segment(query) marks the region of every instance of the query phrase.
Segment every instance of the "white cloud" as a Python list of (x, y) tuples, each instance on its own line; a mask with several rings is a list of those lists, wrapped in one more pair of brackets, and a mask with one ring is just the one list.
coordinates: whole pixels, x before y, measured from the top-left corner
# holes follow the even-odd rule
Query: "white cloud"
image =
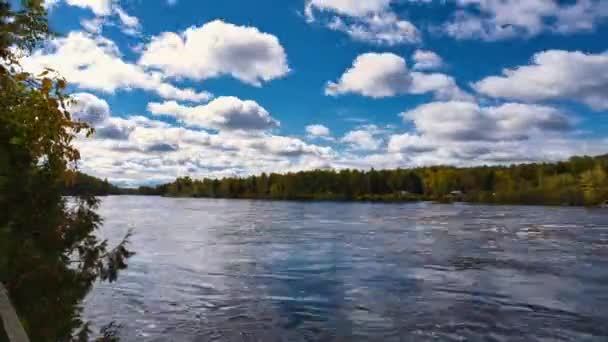
[(388, 151), (392, 153), (402, 152), (411, 153), (420, 153), (431, 152), (437, 149), (436, 143), (432, 142), (427, 138), (417, 134), (411, 133), (405, 133), (401, 134), (396, 134), (391, 136), (388, 143)]
[(104, 121), (95, 124), (95, 132), (94, 136), (101, 139), (118, 140), (128, 140), (132, 132), (139, 128), (167, 128), (171, 126), (161, 121), (152, 120), (143, 116), (131, 116), (125, 119), (125, 118), (114, 117), (110, 116)]
[(354, 0), (310, 0), (306, 2), (305, 11), (308, 22), (316, 21), (315, 12), (321, 12), (325, 14), (330, 14), (328, 18), (322, 18), (322, 23), (330, 29), (346, 33), (354, 40), (381, 45), (395, 45), (416, 43), (420, 41), (420, 34), (417, 28), (412, 23), (397, 16), (390, 8), (391, 0), (368, 0), (364, 1)]
[(493, 97), (512, 99), (526, 101), (565, 100), (583, 103), (596, 110), (608, 110), (608, 54), (608, 53), (594, 54), (586, 54), (578, 51), (574, 52), (559, 50), (550, 50), (535, 54), (531, 64), (513, 69), (504, 70), (502, 76), (494, 76), (488, 77), (472, 85), (479, 93)]
[(269, 152), (275, 155), (290, 157), (306, 155), (312, 155), (329, 157), (333, 153), (331, 148), (308, 144), (296, 138), (274, 135), (264, 135), (257, 139), (252, 140), (248, 145), (262, 152)]
[(123, 10), (120, 6), (115, 6), (114, 11), (118, 17), (119, 21), (119, 25), (123, 33), (129, 35), (136, 36), (140, 34), (141, 27), (140, 22), (138, 18), (130, 15)]
[(73, 6), (90, 9), (95, 15), (101, 16), (105, 16), (111, 14), (112, 0), (66, 0), (66, 3)]
[(343, 15), (354, 16), (358, 17), (370, 14), (384, 12), (389, 9), (389, 7), (391, 0), (367, 0), (363, 1), (359, 0), (306, 0), (306, 12), (310, 15), (312, 15), (312, 10), (315, 9), (323, 11), (336, 12)]
[(71, 101), (68, 102), (67, 110), (74, 120), (84, 122), (95, 128), (95, 132), (94, 137), (98, 138), (114, 140), (127, 140), (132, 132), (138, 127), (149, 128), (167, 128), (169, 125), (160, 121), (152, 120), (142, 116), (132, 116), (127, 119), (112, 116), (108, 103), (103, 99), (89, 93), (75, 93), (70, 97)]
[(110, 117), (110, 110), (109, 106), (105, 100), (101, 99), (90, 93), (77, 93), (72, 95), (72, 100), (67, 108), (74, 120), (85, 122), (91, 125), (96, 125), (105, 121)]
[(140, 116), (133, 116), (122, 118), (106, 115), (105, 101), (89, 94), (79, 94), (79, 98), (86, 99), (88, 106), (83, 106), (82, 113), (87, 114), (86, 108), (96, 107), (103, 107), (103, 118), (95, 118), (93, 124), (96, 129), (95, 135), (91, 138), (80, 137), (75, 141), (82, 154), (80, 166), (83, 171), (125, 185), (134, 185), (148, 183), (168, 182), (179, 176), (207, 177), (238, 176), (271, 172), (309, 169), (328, 165), (336, 155), (331, 148), (307, 143), (297, 138), (277, 135), (262, 131), (245, 132), (228, 130), (214, 133), (177, 126)]
[(104, 17), (94, 17), (96, 18), (88, 19), (83, 19), (79, 22), (85, 31), (95, 35), (100, 35), (103, 29), (103, 28), (105, 21)]
[(371, 43), (379, 45), (386, 45), (391, 46), (412, 43), (416, 43), (420, 41), (420, 33), (416, 27), (409, 21), (399, 19), (394, 13), (381, 13), (372, 15), (362, 18), (346, 18), (334, 17), (327, 25), (328, 28), (348, 34), (353, 40)]
[(422, 94), (432, 92), (436, 100), (448, 100), (471, 101), (475, 100), (471, 95), (459, 88), (453, 77), (438, 73), (429, 73), (411, 72), (412, 82), (408, 93), (415, 94)]
[(307, 125), (305, 129), (308, 135), (312, 137), (326, 137), (330, 136), (330, 130), (326, 126), (318, 124), (315, 124), (311, 125)]
[[(80, 20), (81, 25), (87, 32), (98, 35), (103, 31), (104, 26), (118, 26), (122, 32), (127, 35), (136, 36), (140, 34), (141, 27), (139, 18), (128, 14), (116, 1), (112, 0), (66, 0), (66, 3), (73, 6), (90, 9), (95, 15), (95, 17)], [(46, 8), (51, 8), (58, 4), (61, 0), (45, 0), (44, 4)], [(114, 17), (110, 16), (115, 13)]]
[(346, 71), (336, 83), (330, 81), (326, 88), (326, 94), (331, 95), (336, 95), (350, 93), (355, 93), (374, 98), (388, 97), (406, 93), (410, 86), (412, 80), (404, 59), (392, 53), (367, 53), (359, 56), (355, 59), (351, 68)]
[(392, 151), (387, 154), (386, 159), (407, 159), (405, 165), (410, 167), (436, 165), (470, 166), (477, 165), (493, 165), (531, 162), (564, 160), (574, 155), (598, 155), (606, 152), (605, 148), (606, 140), (596, 139), (583, 139), (567, 137), (551, 136), (546, 137), (537, 136), (527, 140), (518, 140), (494, 142), (488, 141), (453, 141), (448, 144), (440, 141), (435, 141), (425, 136), (403, 134), (391, 137)]
[(569, 131), (572, 127), (572, 122), (565, 114), (555, 108), (546, 106), (509, 103), (494, 107), (481, 107), (477, 104), (470, 102), (452, 102), (435, 102), (423, 105), (402, 114), (404, 120), (412, 121), (417, 130), (422, 136), (445, 141), (503, 141), (524, 140), (540, 133), (545, 135), (554, 132), (562, 132)]
[(438, 100), (471, 100), (471, 96), (460, 89), (452, 77), (442, 74), (429, 74), (409, 71), (405, 60), (401, 57), (391, 53), (367, 53), (356, 57), (352, 67), (345, 72), (337, 82), (329, 82), (326, 87), (325, 94), (333, 96), (352, 93), (375, 98), (390, 97), (405, 94), (423, 94), (431, 91)]
[(135, 16), (131, 16), (127, 13), (120, 7), (116, 6), (114, 10), (118, 16), (122, 24), (130, 28), (138, 28), (140, 25), (139, 19)]
[(416, 50), (413, 55), (414, 64), (413, 69), (418, 70), (435, 70), (441, 68), (443, 65), (443, 61), (441, 57), (435, 53), (431, 51), (423, 50)]
[(395, 158), (405, 160), (409, 166), (444, 165), (466, 166), (488, 164), (500, 164), (524, 162), (553, 161), (567, 158), (573, 155), (606, 153), (601, 140), (577, 138), (573, 135), (573, 121), (558, 109), (552, 107), (514, 103), (507, 103), (499, 106), (487, 107), (468, 102), (436, 102), (420, 106), (403, 114), (403, 119), (414, 124), (415, 131), (392, 135), (388, 138), (387, 159)]
[(117, 90), (129, 90), (135, 88), (155, 92), (163, 98), (192, 101), (207, 101), (212, 96), (207, 92), (197, 92), (192, 89), (180, 89), (164, 81), (165, 76), (160, 73), (149, 72), (140, 66), (124, 61), (118, 48), (113, 41), (98, 36), (94, 37), (83, 32), (71, 32), (66, 36), (53, 39), (46, 49), (37, 50), (30, 56), (23, 59), (21, 63), (26, 70), (34, 72), (39, 72), (48, 67), (57, 71), (70, 82), (75, 83), (81, 88), (113, 93)]
[(45, 9), (50, 10), (58, 4), (60, 0), (44, 0), (43, 3), (44, 8), (47, 8)]
[(373, 125), (364, 125), (354, 130), (347, 132), (340, 140), (341, 142), (349, 145), (352, 149), (359, 150), (366, 150), (371, 151), (379, 149), (384, 140), (378, 136), (386, 132)]
[(608, 4), (603, 0), (577, 0), (572, 4), (562, 4), (555, 0), (456, 0), (457, 5), (462, 8), (455, 13), (452, 19), (442, 27), (443, 31), (453, 37), (460, 39), (480, 39), (492, 41), (517, 37), (531, 37), (545, 32), (568, 33), (593, 30), (599, 23), (608, 18)]
[(248, 131), (265, 130), (278, 127), (280, 123), (271, 117), (269, 113), (262, 107), (254, 101), (248, 100), (244, 101), (234, 97), (219, 97), (207, 104), (193, 107), (181, 105), (174, 101), (159, 103), (150, 103), (147, 108), (152, 114), (159, 115), (167, 115), (175, 117), (186, 125), (207, 128), (225, 130), (241, 130)]
[[(151, 182), (168, 182), (179, 176), (206, 177), (240, 176), (270, 172), (282, 172), (315, 168), (327, 164), (335, 156), (331, 148), (306, 143), (296, 138), (268, 134), (250, 135), (227, 134), (221, 133), (215, 134), (178, 127), (162, 125), (144, 127), (138, 126), (131, 130), (125, 140), (109, 139), (105, 136), (97, 136), (93, 139), (79, 140), (78, 144), (83, 156), (81, 166), (83, 170), (99, 177), (107, 178), (112, 181), (130, 185)], [(128, 125), (133, 122), (129, 119), (123, 119), (123, 123)]]
[[(325, 168), (389, 168), (439, 164), (466, 165), (491, 164), (562, 159), (574, 154), (597, 154), (605, 151), (606, 141), (569, 138), (560, 133), (568, 133), (560, 112), (550, 107), (512, 104), (495, 107), (481, 107), (466, 103), (446, 103), (443, 108), (419, 107), (409, 113), (417, 131), (391, 135), (394, 128), (369, 125), (357, 127), (340, 140), (350, 148), (338, 152), (329, 147), (307, 143), (297, 138), (272, 134), (266, 131), (245, 132), (225, 130), (214, 133), (181, 127), (140, 116), (121, 118), (103, 115), (106, 120), (94, 120), (97, 134), (91, 139), (78, 138), (76, 142), (83, 156), (80, 166), (83, 171), (125, 185), (168, 182), (179, 176), (205, 177), (243, 176), (265, 172), (283, 172)], [(467, 125), (484, 129), (491, 133), (469, 135)], [(90, 96), (88, 103), (94, 104), (103, 100)], [(442, 126), (443, 124), (460, 133), (456, 135)], [(521, 132), (528, 135), (527, 139), (514, 133)], [(434, 115), (438, 112), (453, 114)], [(454, 111), (461, 106), (460, 112)]]
[(263, 83), (284, 76), (290, 71), (286, 54), (277, 37), (270, 34), (261, 32), (253, 27), (237, 26), (220, 20), (216, 20), (199, 27), (191, 27), (181, 33), (166, 32), (152, 38), (151, 42), (146, 46), (139, 61), (140, 65), (156, 68), (171, 76), (201, 80), (217, 77), (223, 75), (229, 75), (246, 83), (259, 86)]
[(556, 16), (557, 20), (553, 28), (554, 31), (562, 33), (570, 33), (582, 31), (593, 31), (597, 25), (607, 19), (608, 19), (608, 2), (600, 0), (580, 0), (569, 6), (562, 7)]

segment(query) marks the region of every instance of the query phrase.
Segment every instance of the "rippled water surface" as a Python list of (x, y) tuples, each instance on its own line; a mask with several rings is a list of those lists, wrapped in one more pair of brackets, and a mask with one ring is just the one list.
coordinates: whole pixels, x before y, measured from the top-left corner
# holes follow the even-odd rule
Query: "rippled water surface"
[(138, 253), (117, 283), (98, 285), (86, 301), (86, 316), (98, 325), (114, 321), (121, 324), (122, 341), (368, 341), (608, 341), (608, 210), (576, 208), (413, 204), (319, 203), (192, 199), (172, 199), (153, 197), (109, 197), (104, 199), (100, 211), (106, 222), (101, 232), (113, 241), (119, 240), (129, 228), (135, 229), (131, 247)]

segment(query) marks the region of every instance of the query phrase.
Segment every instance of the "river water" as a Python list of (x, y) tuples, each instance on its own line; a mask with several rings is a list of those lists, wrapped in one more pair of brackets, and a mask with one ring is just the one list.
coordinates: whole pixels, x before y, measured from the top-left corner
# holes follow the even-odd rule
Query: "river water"
[(119, 324), (122, 341), (503, 341), (608, 341), (608, 210), (596, 209), (551, 207), (413, 204), (395, 204), (188, 199), (125, 196), (104, 198), (99, 212), (106, 219), (101, 234), (113, 241), (119, 240), (129, 228), (134, 230), (131, 247), (137, 254), (115, 284), (98, 284), (85, 302), (85, 316), (97, 326), (113, 321)]

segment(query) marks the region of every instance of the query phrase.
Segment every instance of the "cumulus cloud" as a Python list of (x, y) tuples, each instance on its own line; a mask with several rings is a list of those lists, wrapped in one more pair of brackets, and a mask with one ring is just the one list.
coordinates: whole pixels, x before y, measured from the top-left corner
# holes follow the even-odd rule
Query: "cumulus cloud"
[(607, 141), (599, 139), (585, 139), (560, 136), (551, 136), (547, 137), (537, 136), (527, 140), (501, 141), (497, 142), (483, 141), (455, 141), (448, 144), (435, 141), (426, 136), (410, 135), (414, 139), (409, 139), (408, 134), (393, 136), (389, 144), (392, 143), (392, 153), (388, 153), (387, 158), (407, 158), (406, 165), (413, 167), (417, 166), (440, 165), (468, 166), (477, 165), (491, 165), (547, 161), (555, 161), (567, 159), (573, 155), (598, 155), (606, 152), (601, 146)]
[(131, 185), (149, 182), (155, 183), (172, 181), (175, 177), (188, 176), (200, 178), (207, 177), (240, 176), (270, 172), (310, 169), (328, 164), (335, 157), (332, 148), (306, 143), (297, 138), (268, 134), (243, 135), (218, 133), (214, 134), (174, 126), (144, 127), (138, 126), (130, 132), (126, 140), (113, 140), (98, 136), (94, 139), (82, 140), (78, 141), (78, 145), (83, 155), (82, 167), (86, 172), (124, 184)]
[(109, 106), (105, 100), (101, 99), (90, 93), (77, 93), (72, 95), (72, 102), (69, 103), (68, 110), (74, 120), (81, 121), (94, 126), (107, 120), (110, 115), (110, 110)]
[[(494, 107), (487, 107), (459, 102), (430, 104), (416, 108), (403, 116), (414, 123), (415, 131), (402, 134), (393, 134), (394, 127), (358, 126), (339, 140), (349, 148), (336, 151), (329, 147), (307, 143), (295, 137), (276, 135), (266, 131), (221, 130), (215, 133), (184, 127), (140, 116), (119, 117), (107, 116), (101, 99), (80, 94), (83, 113), (92, 113), (87, 108), (103, 108), (101, 117), (106, 120), (93, 119), (96, 133), (92, 139), (79, 138), (76, 143), (82, 153), (83, 158), (80, 165), (83, 171), (122, 185), (168, 182), (179, 176), (205, 177), (243, 176), (265, 172), (282, 172), (324, 168), (389, 168), (439, 164), (468, 165), (487, 163), (491, 164), (558, 159), (581, 153), (596, 154), (602, 152), (602, 141), (566, 138), (570, 126), (562, 113), (549, 107), (512, 103)], [(469, 125), (489, 132), (475, 135)]]
[(397, 134), (390, 136), (387, 148), (389, 152), (393, 153), (397, 152), (416, 153), (420, 153), (431, 152), (437, 149), (437, 144), (433, 142), (429, 139), (420, 135), (413, 133), (409, 133)]
[(571, 120), (558, 109), (546, 106), (512, 103), (508, 103), (495, 107), (482, 107), (475, 103), (451, 101), (449, 102), (435, 102), (423, 105), (402, 114), (404, 120), (412, 121), (420, 135), (434, 139), (448, 141), (494, 141), (525, 140), (538, 133), (562, 132), (570, 130), (572, 126)]
[(122, 24), (130, 28), (138, 28), (140, 25), (139, 19), (137, 17), (129, 15), (129, 14), (125, 12), (123, 8), (116, 6), (114, 10), (118, 16)]
[(488, 77), (472, 85), (479, 93), (493, 97), (519, 100), (524, 101), (561, 100), (579, 101), (596, 110), (608, 110), (608, 53), (592, 54), (587, 54), (578, 51), (572, 52), (560, 50), (550, 50), (535, 54), (531, 64), (513, 69), (504, 70), (502, 76), (494, 76)]
[(91, 10), (95, 15), (101, 16), (105, 16), (111, 14), (112, 0), (65, 0), (68, 5), (84, 8)]
[[(148, 183), (168, 182), (179, 176), (207, 177), (236, 176), (282, 171), (309, 169), (328, 165), (335, 155), (331, 148), (308, 143), (297, 138), (272, 134), (266, 131), (245, 132), (240, 130), (225, 130), (214, 133), (175, 125), (141, 116), (115, 117), (108, 113), (105, 101), (90, 94), (78, 94), (79, 106), (71, 110), (85, 116), (93, 113), (91, 121), (96, 130), (92, 138), (80, 137), (75, 141), (83, 156), (80, 166), (83, 171), (122, 185), (136, 185)], [(246, 112), (247, 103), (242, 109)]]
[(570, 33), (582, 31), (592, 31), (601, 23), (608, 19), (608, 4), (606, 1), (598, 0), (580, 0), (568, 6), (562, 6), (556, 15), (556, 20), (552, 30), (561, 33)]
[(409, 21), (399, 19), (394, 13), (381, 13), (379, 14), (374, 14), (364, 18), (346, 18), (334, 17), (328, 22), (327, 27), (335, 31), (343, 32), (350, 36), (353, 40), (371, 43), (379, 45), (386, 45), (391, 46), (410, 43), (416, 43), (420, 41), (420, 33), (416, 27)]
[(413, 55), (414, 64), (413, 69), (418, 70), (435, 70), (441, 68), (443, 65), (443, 61), (441, 57), (435, 53), (431, 51), (423, 50), (416, 50)]
[(375, 150), (379, 148), (382, 142), (382, 140), (375, 138), (370, 132), (363, 130), (355, 130), (347, 133), (341, 140), (344, 144), (345, 143), (349, 144), (352, 148), (364, 150)]
[(254, 101), (248, 100), (244, 101), (235, 97), (219, 97), (207, 104), (191, 107), (180, 104), (174, 101), (159, 103), (150, 103), (147, 108), (152, 114), (159, 115), (167, 115), (175, 117), (186, 125), (207, 128), (225, 130), (237, 130), (252, 131), (272, 129), (279, 126), (279, 122), (271, 117), (269, 113), (262, 107)]
[(461, 9), (455, 13), (450, 21), (443, 25), (442, 30), (450, 36), (460, 39), (481, 39), (491, 41), (519, 37), (531, 37), (545, 32), (568, 33), (593, 30), (600, 23), (608, 18), (608, 3), (602, 0), (578, 0), (570, 4), (563, 4), (555, 0), (459, 0), (455, 2)]
[(352, 67), (345, 72), (337, 82), (329, 82), (325, 90), (327, 95), (336, 95), (350, 93), (357, 93), (365, 96), (377, 98), (393, 96), (407, 92), (411, 83), (411, 77), (404, 59), (392, 53), (366, 53), (357, 57), (353, 63)]
[(280, 156), (292, 157), (306, 155), (312, 155), (329, 157), (332, 153), (332, 149), (328, 147), (322, 147), (315, 145), (308, 144), (299, 139), (290, 137), (274, 135), (265, 135), (258, 139), (251, 140), (249, 146), (261, 152), (268, 152)]
[(120, 140), (128, 140), (132, 132), (138, 128), (167, 128), (171, 126), (163, 122), (136, 115), (125, 118), (116, 117), (112, 116), (110, 108), (106, 101), (90, 93), (76, 93), (71, 96), (71, 101), (69, 101), (67, 109), (74, 120), (84, 122), (88, 124), (95, 129), (94, 137), (99, 139)]
[(128, 140), (133, 132), (138, 128), (163, 129), (170, 127), (169, 125), (161, 121), (153, 120), (143, 116), (131, 116), (127, 118), (110, 117), (105, 121), (95, 124), (95, 137), (100, 139), (121, 140)]
[(87, 19), (81, 19), (80, 23), (83, 29), (87, 32), (95, 35), (99, 35), (102, 33), (105, 20), (103, 17), (93, 17), (95, 18)]
[(391, 53), (368, 53), (358, 56), (353, 63), (353, 66), (344, 73), (337, 82), (329, 82), (326, 87), (325, 94), (333, 96), (352, 93), (375, 98), (390, 97), (405, 94), (421, 94), (429, 92), (433, 93), (437, 99), (446, 100), (470, 100), (471, 96), (460, 89), (452, 77), (440, 73), (430, 74), (409, 71), (405, 60), (401, 57)]
[(375, 125), (362, 125), (353, 130), (346, 133), (339, 141), (346, 144), (352, 149), (357, 150), (364, 150), (371, 151), (379, 149), (383, 142), (382, 136), (388, 132), (384, 129), (382, 129)]
[(305, 129), (307, 133), (310, 137), (326, 137), (330, 136), (330, 130), (326, 126), (318, 124), (315, 124), (311, 125), (307, 125)]
[(411, 72), (412, 82), (408, 93), (415, 94), (422, 94), (430, 92), (434, 94), (435, 99), (440, 100), (474, 101), (474, 97), (461, 89), (456, 83), (453, 77), (439, 73), (429, 73)]
[(56, 6), (59, 2), (61, 0), (44, 0), (42, 4), (43, 4), (44, 8), (45, 8), (48, 10), (52, 10), (52, 8)]
[(306, 13), (311, 17), (313, 9), (324, 11), (336, 12), (343, 15), (354, 16), (364, 16), (369, 14), (385, 12), (389, 7), (391, 0), (368, 0), (364, 1), (356, 0), (306, 0)]
[(137, 17), (129, 15), (124, 9), (119, 6), (114, 6), (114, 10), (119, 20), (119, 25), (123, 33), (130, 35), (136, 35), (140, 34), (141, 25), (139, 20)]
[(391, 0), (368, 0), (364, 1), (350, 0), (311, 0), (306, 2), (305, 11), (308, 22), (316, 21), (315, 11), (324, 14), (322, 20), (324, 25), (333, 30), (343, 32), (350, 36), (353, 40), (388, 46), (420, 42), (420, 32), (411, 22), (401, 18), (392, 11), (390, 7)]
[[(115, 0), (65, 0), (64, 2), (69, 5), (91, 10), (95, 16), (94, 18), (84, 19), (80, 21), (82, 27), (88, 32), (96, 34), (100, 34), (104, 26), (118, 26), (123, 33), (134, 36), (139, 35), (141, 27), (139, 18), (128, 14)], [(47, 9), (51, 9), (63, 0), (44, 0), (43, 4)]]
[(196, 80), (202, 80), (217, 77), (223, 75), (229, 75), (248, 84), (259, 86), (263, 83), (284, 76), (290, 71), (285, 52), (277, 37), (270, 34), (261, 32), (256, 28), (252, 27), (238, 26), (218, 20), (214, 20), (199, 27), (194, 26), (181, 33), (165, 32), (151, 39), (150, 43), (146, 45), (139, 61), (140, 65), (157, 69), (172, 77), (188, 78)]
[(159, 96), (168, 99), (195, 101), (207, 101), (212, 95), (207, 92), (198, 92), (193, 89), (180, 89), (165, 81), (162, 74), (147, 71), (142, 67), (123, 60), (119, 49), (113, 41), (99, 36), (93, 36), (83, 32), (71, 32), (67, 36), (52, 39), (47, 48), (37, 50), (31, 55), (24, 58), (21, 63), (25, 70), (39, 72), (46, 68), (50, 68), (57, 71), (70, 82), (75, 83), (81, 88), (112, 93), (118, 90), (128, 90), (136, 88), (156, 92)]
[(407, 159), (408, 166), (443, 165), (456, 165), (461, 166), (561, 160), (575, 154), (602, 154), (601, 140), (577, 138), (573, 135), (573, 120), (560, 110), (552, 107), (517, 103), (507, 103), (497, 106), (481, 106), (475, 103), (453, 101), (428, 103), (401, 114), (405, 121), (413, 123), (414, 131), (391, 135), (388, 139), (387, 158)]

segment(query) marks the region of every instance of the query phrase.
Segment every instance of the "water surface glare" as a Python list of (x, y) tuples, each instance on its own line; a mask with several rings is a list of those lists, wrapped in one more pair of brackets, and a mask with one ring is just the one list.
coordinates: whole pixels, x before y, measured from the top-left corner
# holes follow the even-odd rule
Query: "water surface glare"
[(394, 204), (187, 199), (124, 196), (104, 198), (100, 210), (105, 222), (101, 233), (112, 241), (118, 241), (130, 227), (134, 230), (131, 247), (137, 252), (117, 283), (98, 285), (85, 302), (85, 315), (97, 325), (115, 321), (122, 326), (120, 332), (123, 341), (504, 341), (608, 341), (608, 210), (581, 208), (412, 204)]

